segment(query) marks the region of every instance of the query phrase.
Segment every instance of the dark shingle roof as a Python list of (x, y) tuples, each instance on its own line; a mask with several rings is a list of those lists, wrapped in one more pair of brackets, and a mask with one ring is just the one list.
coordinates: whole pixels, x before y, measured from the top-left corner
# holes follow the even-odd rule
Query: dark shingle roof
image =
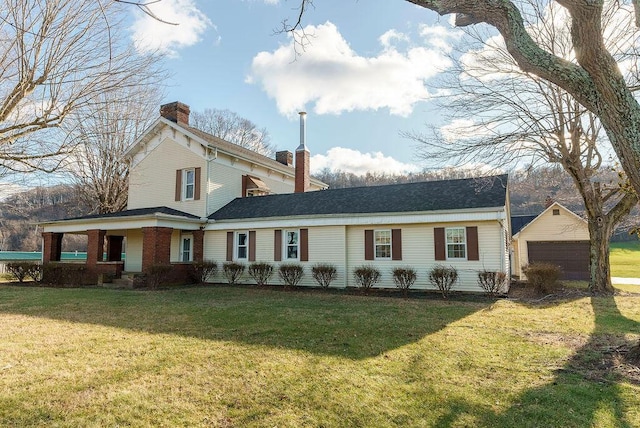
[(506, 203), (507, 175), (489, 177), (423, 182), (317, 191), (302, 193), (271, 195), (236, 199), (209, 216), (210, 219), (219, 220), (318, 215), (391, 213), (402, 212), (418, 212), (475, 208), (503, 207)]
[(511, 226), (512, 230), (511, 232), (513, 236), (517, 233), (528, 224), (535, 219), (539, 215), (520, 215), (516, 216), (511, 216)]
[(73, 218), (63, 220), (83, 220), (87, 219), (110, 218), (126, 217), (159, 214), (163, 214), (176, 216), (180, 216), (188, 218), (198, 219), (200, 217), (164, 206), (158, 207), (142, 208), (122, 211), (113, 213), (99, 214), (95, 214)]

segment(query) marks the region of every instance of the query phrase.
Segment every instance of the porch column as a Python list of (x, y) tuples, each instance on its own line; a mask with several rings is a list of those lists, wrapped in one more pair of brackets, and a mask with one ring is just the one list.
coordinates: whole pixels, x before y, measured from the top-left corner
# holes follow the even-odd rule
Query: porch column
[(193, 232), (194, 243), (193, 244), (193, 262), (202, 262), (204, 259), (204, 230), (198, 230)]
[(87, 231), (88, 242), (87, 243), (87, 265), (95, 265), (99, 262), (102, 262), (104, 259), (104, 238), (107, 231), (96, 229)]
[(144, 272), (151, 266), (155, 264), (170, 264), (171, 236), (174, 228), (162, 227), (142, 227), (143, 237), (142, 260), (142, 271)]
[(119, 236), (109, 235), (107, 238), (107, 261), (122, 261), (123, 236)]
[(43, 243), (43, 264), (53, 261), (60, 261), (61, 257), (62, 243), (63, 233), (44, 232), (42, 233)]

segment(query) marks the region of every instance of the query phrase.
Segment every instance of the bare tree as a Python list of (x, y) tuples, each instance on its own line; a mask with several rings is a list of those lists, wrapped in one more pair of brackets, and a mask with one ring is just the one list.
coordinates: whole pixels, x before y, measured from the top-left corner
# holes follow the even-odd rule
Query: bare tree
[(191, 113), (190, 120), (191, 126), (227, 141), (269, 157), (273, 155), (274, 149), (270, 142), (270, 137), (268, 131), (264, 128), (259, 129), (256, 124), (247, 119), (241, 117), (236, 113), (229, 110), (209, 109), (205, 109), (204, 112), (195, 112)]
[[(639, 201), (634, 191), (626, 191), (626, 178), (622, 175), (612, 183), (602, 183), (599, 174), (603, 166), (603, 150), (610, 146), (605, 140), (598, 117), (586, 109), (565, 90), (537, 76), (521, 71), (500, 40), (470, 29), (467, 33), (481, 48), (462, 55), (449, 86), (450, 95), (440, 101), (455, 126), (447, 127), (444, 135), (440, 132), (433, 138), (412, 134), (413, 138), (423, 143), (423, 157), (453, 159), (463, 163), (481, 159), (493, 164), (507, 165), (526, 160), (532, 165), (540, 163), (557, 163), (570, 175), (584, 202), (591, 240), (590, 257), (591, 291), (598, 293), (613, 293), (610, 276), (609, 253), (610, 239), (616, 227)], [(550, 53), (570, 59), (571, 51), (570, 29), (567, 21), (562, 19), (564, 11), (556, 4), (529, 0), (528, 5), (528, 29), (535, 28), (533, 39)], [(636, 76), (631, 74), (628, 80), (637, 81)], [(612, 23), (612, 15), (605, 14)], [(618, 36), (614, 43), (621, 43)]]
[(119, 91), (100, 95), (92, 106), (87, 106), (81, 110), (85, 119), (79, 123), (73, 122), (73, 127), (63, 126), (73, 138), (75, 148), (66, 161), (65, 168), (75, 185), (80, 200), (90, 208), (92, 213), (109, 213), (124, 210), (127, 203), (130, 160), (124, 157), (126, 150), (157, 117), (157, 109), (162, 95), (160, 90), (149, 87), (125, 88)]
[(58, 168), (62, 159), (73, 147), (74, 140), (59, 131), (60, 124), (74, 119), (80, 121), (80, 113), (97, 102), (100, 96), (128, 87), (139, 87), (150, 82), (138, 79), (141, 74), (145, 76), (158, 65), (155, 56), (140, 56), (123, 35), (125, 28), (123, 8), (118, 2), (98, 0), (0, 0), (0, 114), (0, 170), (24, 172), (37, 170), (52, 171)]

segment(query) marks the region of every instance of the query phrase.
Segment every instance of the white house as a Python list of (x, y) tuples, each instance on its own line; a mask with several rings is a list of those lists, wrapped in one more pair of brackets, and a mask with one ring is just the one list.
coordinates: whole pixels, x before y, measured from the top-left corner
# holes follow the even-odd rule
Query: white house
[[(177, 281), (191, 262), (202, 260), (281, 263), (300, 262), (307, 274), (301, 285), (315, 285), (309, 271), (315, 263), (330, 263), (336, 266), (339, 275), (333, 286), (344, 287), (353, 286), (353, 268), (364, 264), (377, 266), (383, 274), (379, 287), (393, 287), (391, 269), (396, 266), (412, 266), (419, 272), (416, 288), (430, 288), (427, 278), (428, 271), (438, 263), (455, 267), (459, 273), (458, 290), (481, 291), (477, 284), (477, 271), (489, 270), (509, 273), (510, 224), (507, 175), (498, 176), (344, 189), (326, 190), (325, 184), (310, 177), (305, 115), (300, 116), (301, 141), (294, 155), (288, 151), (278, 152), (275, 159), (270, 159), (192, 128), (188, 125), (189, 107), (177, 102), (161, 106), (161, 118), (127, 151), (132, 160), (127, 210), (113, 214), (89, 216), (43, 223), (43, 263), (58, 261), (64, 233), (84, 233), (88, 235), (87, 271), (93, 274), (109, 272), (117, 276), (123, 272), (144, 272), (156, 264), (171, 264)], [(124, 248), (126, 261), (119, 260)], [(107, 257), (103, 261), (104, 241)]]

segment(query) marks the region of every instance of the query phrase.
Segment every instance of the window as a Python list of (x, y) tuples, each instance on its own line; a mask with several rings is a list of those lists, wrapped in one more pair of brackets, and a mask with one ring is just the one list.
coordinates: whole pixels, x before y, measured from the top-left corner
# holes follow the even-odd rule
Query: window
[(299, 231), (285, 231), (285, 259), (299, 259)]
[(248, 232), (237, 232), (236, 235), (236, 252), (235, 252), (237, 260), (246, 260), (248, 257)]
[(195, 195), (195, 169), (183, 169), (183, 180), (182, 178), (183, 185), (182, 196), (183, 194), (183, 200), (193, 200)]
[(558, 209), (553, 209), (552, 211), (552, 215), (556, 216), (560, 215), (560, 210)]
[(455, 228), (446, 228), (446, 243), (447, 259), (466, 259), (467, 254), (466, 245), (466, 229), (463, 227), (457, 227)]
[(391, 230), (374, 230), (375, 254), (375, 259), (390, 259), (392, 250), (391, 245)]
[(183, 262), (188, 262), (193, 260), (192, 257), (192, 237), (190, 236), (186, 236), (181, 239), (180, 260)]

